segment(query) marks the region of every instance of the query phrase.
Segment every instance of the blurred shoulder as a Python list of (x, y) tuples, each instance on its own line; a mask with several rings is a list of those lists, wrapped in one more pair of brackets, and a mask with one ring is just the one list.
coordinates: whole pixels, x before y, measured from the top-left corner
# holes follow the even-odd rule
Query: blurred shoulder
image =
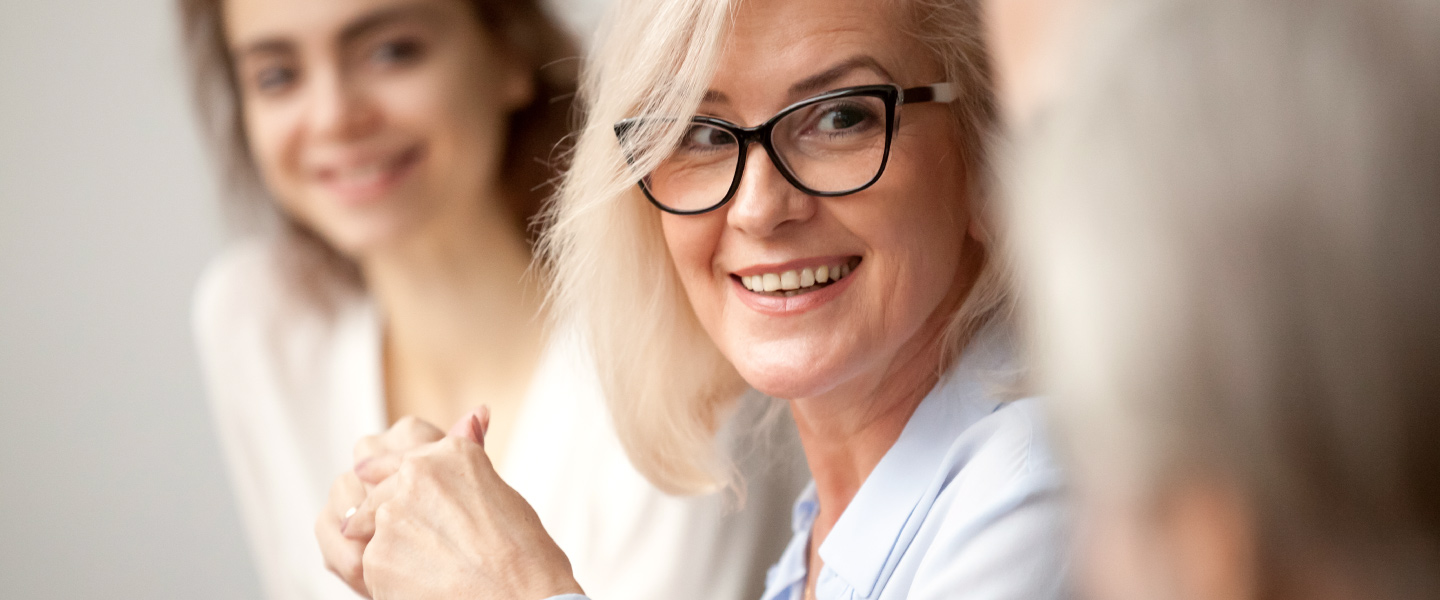
[(219, 337), (224, 337), (228, 328), (247, 323), (251, 324), (262, 314), (275, 312), (287, 296), (278, 259), (278, 249), (275, 242), (261, 239), (249, 239), (232, 244), (208, 263), (199, 280), (192, 303), (193, 327), (203, 346)]

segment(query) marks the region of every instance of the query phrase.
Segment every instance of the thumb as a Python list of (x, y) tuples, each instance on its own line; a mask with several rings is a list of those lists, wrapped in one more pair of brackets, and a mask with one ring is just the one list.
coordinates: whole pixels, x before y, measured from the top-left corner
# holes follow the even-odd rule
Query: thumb
[(485, 435), (488, 430), (490, 418), (490, 411), (487, 405), (481, 405), (467, 414), (451, 427), (447, 434), (451, 437), (465, 438), (483, 447)]

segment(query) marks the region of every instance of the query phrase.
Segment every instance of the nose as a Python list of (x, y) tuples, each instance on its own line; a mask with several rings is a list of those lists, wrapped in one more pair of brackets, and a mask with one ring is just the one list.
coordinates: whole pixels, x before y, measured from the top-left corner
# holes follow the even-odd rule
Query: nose
[(316, 75), (312, 80), (311, 99), (308, 114), (309, 131), (318, 138), (344, 141), (363, 137), (373, 132), (379, 124), (379, 112), (364, 89), (337, 69), (330, 69)]
[(789, 183), (766, 152), (757, 147), (747, 157), (739, 188), (730, 203), (726, 219), (730, 226), (756, 237), (770, 237), (788, 225), (803, 222), (814, 216), (817, 199), (806, 194)]

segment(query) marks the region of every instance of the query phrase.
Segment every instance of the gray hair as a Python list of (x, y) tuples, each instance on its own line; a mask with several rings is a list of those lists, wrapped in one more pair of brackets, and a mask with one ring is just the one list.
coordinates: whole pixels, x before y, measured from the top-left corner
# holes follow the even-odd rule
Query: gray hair
[(1403, 0), (1324, 0), (1308, 1), (1175, 0), (1117, 5), (1095, 34), (1067, 95), (1040, 116), (1011, 172), (1010, 238), (1022, 270), (1040, 369), (1054, 398), (1061, 434), (1082, 475), (1136, 482), (1143, 493), (1157, 493), (1179, 473), (1198, 468), (1232, 476), (1254, 509), (1269, 589), (1285, 589), (1305, 572), (1297, 557), (1321, 555), (1355, 571), (1346, 574), (1376, 596), (1430, 598), (1440, 586), (1440, 3)]

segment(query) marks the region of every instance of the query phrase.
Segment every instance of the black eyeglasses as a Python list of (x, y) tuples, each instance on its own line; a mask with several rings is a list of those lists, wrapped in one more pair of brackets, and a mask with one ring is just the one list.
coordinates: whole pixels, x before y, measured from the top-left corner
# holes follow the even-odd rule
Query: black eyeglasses
[[(720, 208), (737, 193), (750, 144), (760, 142), (779, 171), (793, 186), (811, 196), (832, 197), (856, 193), (874, 184), (882, 175), (889, 155), (898, 105), (928, 102), (952, 102), (956, 96), (953, 83), (942, 83), (904, 89), (892, 84), (857, 86), (832, 91), (786, 107), (762, 125), (749, 128), (711, 117), (695, 116), (676, 147), (654, 170), (640, 179), (639, 184), (648, 199), (661, 210), (680, 215), (700, 214)], [(622, 120), (613, 127), (623, 147), (630, 134), (648, 123), (644, 117)]]

